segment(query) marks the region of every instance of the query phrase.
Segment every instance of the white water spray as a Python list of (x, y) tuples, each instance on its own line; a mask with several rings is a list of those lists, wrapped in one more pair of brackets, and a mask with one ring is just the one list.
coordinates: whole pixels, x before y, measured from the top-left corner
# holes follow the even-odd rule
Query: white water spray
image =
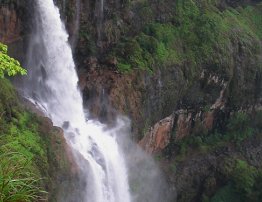
[[(52, 120), (55, 126), (59, 126), (64, 128), (65, 136), (68, 142), (76, 152), (81, 154), (82, 158), (78, 158), (77, 164), (82, 168), (88, 168), (88, 174), (85, 175), (88, 186), (86, 187), (84, 199), (85, 202), (131, 202), (129, 191), (127, 171), (124, 160), (117, 142), (115, 133), (105, 132), (103, 124), (93, 121), (86, 121), (86, 117), (82, 105), (82, 98), (77, 86), (78, 80), (72, 55), (72, 52), (68, 43), (68, 36), (61, 21), (58, 8), (54, 4), (53, 0), (36, 0), (36, 29), (31, 39), (30, 48), (28, 52), (28, 62), (27, 66), (32, 68), (28, 72), (28, 78), (26, 92), (27, 96), (37, 104)], [(75, 199), (75, 202), (83, 200)]]

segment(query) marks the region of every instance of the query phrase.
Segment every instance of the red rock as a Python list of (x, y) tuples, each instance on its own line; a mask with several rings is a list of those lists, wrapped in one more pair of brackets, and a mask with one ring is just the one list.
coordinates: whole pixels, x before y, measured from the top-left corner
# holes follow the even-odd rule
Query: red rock
[(214, 118), (214, 111), (212, 111), (204, 113), (204, 125), (207, 130), (211, 130), (213, 128)]
[(161, 120), (153, 126), (145, 136), (139, 143), (140, 146), (147, 152), (151, 154), (154, 153), (156, 153), (164, 149), (169, 143), (171, 138), (171, 134), (173, 126), (174, 120), (174, 116), (172, 115), (162, 120)]

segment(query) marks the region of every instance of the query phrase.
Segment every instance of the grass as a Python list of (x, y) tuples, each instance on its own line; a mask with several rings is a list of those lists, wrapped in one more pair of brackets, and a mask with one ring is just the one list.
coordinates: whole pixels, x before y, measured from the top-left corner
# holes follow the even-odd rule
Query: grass
[(30, 166), (28, 166), (30, 161), (23, 155), (19, 153), (13, 152), (7, 152), (3, 153), (0, 153), (0, 157), (1, 161), (0, 166), (0, 202), (18, 202), (22, 201), (26, 202), (35, 201), (39, 201), (47, 193), (40, 189), (40, 179), (35, 175), (31, 171)]
[(0, 79), (0, 111), (1, 115), (0, 120), (0, 195), (0, 202), (36, 201), (45, 193), (40, 190), (44, 190), (43, 185), (42, 176), (47, 176), (46, 174), (48, 166), (46, 148), (45, 143), (40, 136), (38, 129), (38, 123), (36, 117), (23, 109), (20, 105), (15, 91), (9, 81), (5, 79)]

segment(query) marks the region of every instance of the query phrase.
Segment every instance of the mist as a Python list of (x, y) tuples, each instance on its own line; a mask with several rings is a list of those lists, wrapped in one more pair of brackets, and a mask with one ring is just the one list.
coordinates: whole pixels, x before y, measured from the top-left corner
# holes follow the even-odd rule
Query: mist
[(152, 156), (151, 156), (141, 149), (140, 146), (131, 140), (131, 121), (126, 117), (119, 115), (116, 119), (115, 125), (112, 129), (108, 129), (110, 134), (116, 137), (121, 149), (124, 154), (127, 168), (128, 170), (128, 174), (130, 190), (132, 198), (132, 202), (171, 202), (171, 200), (175, 198), (175, 191), (170, 189), (168, 185), (164, 175), (155, 161)]

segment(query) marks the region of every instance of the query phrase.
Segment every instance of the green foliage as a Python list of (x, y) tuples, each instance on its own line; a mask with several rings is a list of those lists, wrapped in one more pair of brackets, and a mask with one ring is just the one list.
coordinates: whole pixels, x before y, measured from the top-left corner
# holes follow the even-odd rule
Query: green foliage
[(236, 165), (233, 171), (232, 176), (235, 187), (238, 192), (243, 194), (247, 195), (251, 193), (254, 185), (255, 183), (255, 179), (257, 175), (257, 170), (253, 167), (249, 165), (248, 164), (246, 161), (241, 160), (237, 160), (236, 163)]
[(236, 159), (233, 168), (229, 169), (228, 173), (226, 173), (226, 175), (229, 181), (229, 183), (217, 191), (215, 195), (211, 198), (210, 202), (237, 201), (239, 202), (252, 201), (256, 202), (261, 201), (262, 191), (262, 187), (261, 180), (262, 178), (261, 171), (254, 167), (250, 165), (245, 161), (244, 160)]
[(5, 145), (1, 148), (6, 150), (4, 151), (9, 151), (16, 152), (20, 153), (26, 157), (31, 162), (27, 164), (31, 167), (31, 172), (33, 172), (40, 176), (43, 173), (47, 172), (47, 167), (48, 167), (46, 150), (44, 150), (45, 146), (45, 142), (41, 138), (38, 133), (37, 122), (35, 121), (35, 117), (26, 111), (17, 113), (17, 117), (12, 119), (11, 121), (5, 124), (5, 130), (0, 132), (4, 133), (0, 137), (0, 146)]
[(240, 202), (241, 200), (240, 196), (239, 195), (235, 190), (232, 184), (228, 184), (230, 185), (227, 185), (218, 190), (216, 194), (210, 199), (210, 202)]
[(227, 126), (228, 129), (226, 130), (228, 131), (226, 135), (227, 139), (233, 140), (235, 142), (240, 142), (249, 137), (254, 133), (253, 129), (251, 126), (250, 118), (249, 117), (246, 113), (242, 112), (237, 112), (239, 113), (236, 113), (230, 118), (229, 123)]
[(141, 3), (140, 1), (136, 7), (138, 7), (137, 9), (137, 11), (138, 9), (137, 14), (140, 19), (140, 23), (143, 25), (148, 24), (148, 23), (153, 21), (154, 19), (154, 13), (151, 7), (150, 6), (148, 1), (141, 1)]
[[(24, 113), (19, 113), (17, 118), (14, 118), (10, 124), (9, 125), (7, 134), (2, 136), (3, 140), (3, 141), (0, 142), (6, 142), (4, 147), (12, 148), (13, 151), (19, 152), (21, 153), (31, 160), (36, 160), (39, 158), (43, 160), (45, 155), (45, 152), (42, 147), (41, 144), (45, 144), (41, 141), (41, 139), (37, 134), (37, 127), (36, 123), (32, 122), (33, 116), (26, 112), (22, 112)], [(45, 163), (47, 162), (43, 162), (41, 163)]]
[(178, 55), (174, 45), (174, 41), (176, 36), (175, 30), (173, 26), (168, 24), (153, 23), (147, 26), (146, 26), (145, 30), (138, 35), (133, 39), (127, 39), (118, 45), (114, 51), (114, 55), (117, 55), (118, 61), (119, 61), (117, 66), (120, 71), (125, 72), (129, 71), (133, 69), (139, 69), (146, 70), (150, 72), (152, 71), (154, 66), (158, 64), (162, 64), (169, 65), (175, 63), (179, 63), (179, 55)]
[[(156, 66), (168, 66), (179, 65), (186, 63), (189, 67), (183, 70), (187, 78), (193, 78), (199, 70), (199, 66), (208, 64), (213, 70), (228, 74), (230, 75), (231, 69), (232, 49), (236, 42), (238, 42), (248, 49), (250, 56), (255, 56), (258, 52), (258, 40), (262, 38), (262, 5), (233, 8), (229, 8), (222, 11), (217, 8), (218, 4), (216, 1), (208, 1), (204, 0), (200, 1), (190, 0), (178, 0), (174, 3), (175, 7), (173, 15), (173, 21), (166, 21), (161, 23), (153, 21), (151, 17), (147, 21), (142, 30), (134, 36), (130, 37), (126, 37), (121, 40), (113, 50), (113, 56), (117, 58), (119, 62), (117, 66), (120, 71), (128, 72), (134, 69), (142, 69), (152, 72)], [(150, 6), (146, 5), (149, 10), (150, 16), (154, 15)], [(132, 48), (129, 47), (132, 43)]]
[(7, 152), (1, 153), (4, 149), (0, 148), (0, 160), (1, 158), (0, 167), (0, 202), (27, 202), (36, 201), (40, 200), (45, 192), (40, 190), (39, 185), (40, 180), (31, 170), (28, 166), (29, 160), (23, 155), (19, 153), (11, 152)]
[[(204, 135), (195, 135), (185, 138), (175, 144), (179, 147), (178, 154), (177, 158), (183, 158), (192, 150), (198, 149), (201, 152), (205, 152), (213, 150), (219, 147), (224, 146), (230, 143), (233, 144), (239, 144), (244, 140), (254, 135), (255, 131), (259, 130), (257, 124), (254, 125), (250, 120), (249, 115), (243, 112), (237, 112), (232, 115), (228, 121), (227, 130), (222, 133), (216, 132), (216, 131), (211, 134), (207, 135), (203, 134)], [(260, 121), (260, 116), (256, 116), (258, 117), (253, 117), (254, 122)]]
[(118, 65), (118, 69), (122, 72), (129, 72), (131, 69), (131, 65), (129, 64), (127, 64), (119, 62)]
[[(16, 94), (11, 84), (8, 80), (4, 79), (0, 79), (0, 123), (2, 119), (3, 121), (3, 117), (8, 118), (10, 118), (12, 114), (14, 114), (17, 108), (18, 102), (18, 98), (17, 100)], [(3, 124), (0, 124), (0, 130), (2, 125)]]
[[(199, 153), (210, 153), (214, 151), (221, 151), (215, 149), (226, 147), (239, 148), (241, 152), (242, 145), (241, 143), (249, 138), (253, 135), (256, 135), (256, 138), (260, 138), (261, 130), (261, 111), (252, 116), (244, 112), (235, 112), (228, 120), (227, 126), (223, 132), (216, 132), (206, 135), (196, 135), (186, 138), (175, 143), (176, 153), (175, 152), (176, 160), (170, 163), (170, 170), (179, 161), (184, 161), (189, 155), (193, 155)], [(201, 196), (203, 200), (212, 202), (235, 201), (239, 202), (252, 201), (257, 202), (261, 201), (262, 193), (262, 171), (261, 167), (255, 167), (249, 164), (241, 154), (239, 151), (240, 159), (229, 157), (224, 157), (223, 165), (219, 170), (219, 174), (223, 176), (225, 184), (210, 198), (205, 195)]]
[(19, 62), (16, 60), (7, 55), (7, 46), (1, 43), (0, 44), (0, 77), (3, 78), (6, 73), (9, 76), (13, 76), (19, 73), (19, 74), (24, 75), (26, 74), (26, 70), (21, 67)]
[(47, 176), (46, 172), (48, 168), (45, 141), (44, 143), (38, 132), (38, 123), (36, 117), (24, 110), (19, 104), (15, 91), (9, 81), (5, 79), (0, 79), (0, 155), (0, 201), (4, 202), (19, 201), (38, 201), (34, 199), (41, 194), (40, 188), (44, 185), (38, 180), (43, 176)]

